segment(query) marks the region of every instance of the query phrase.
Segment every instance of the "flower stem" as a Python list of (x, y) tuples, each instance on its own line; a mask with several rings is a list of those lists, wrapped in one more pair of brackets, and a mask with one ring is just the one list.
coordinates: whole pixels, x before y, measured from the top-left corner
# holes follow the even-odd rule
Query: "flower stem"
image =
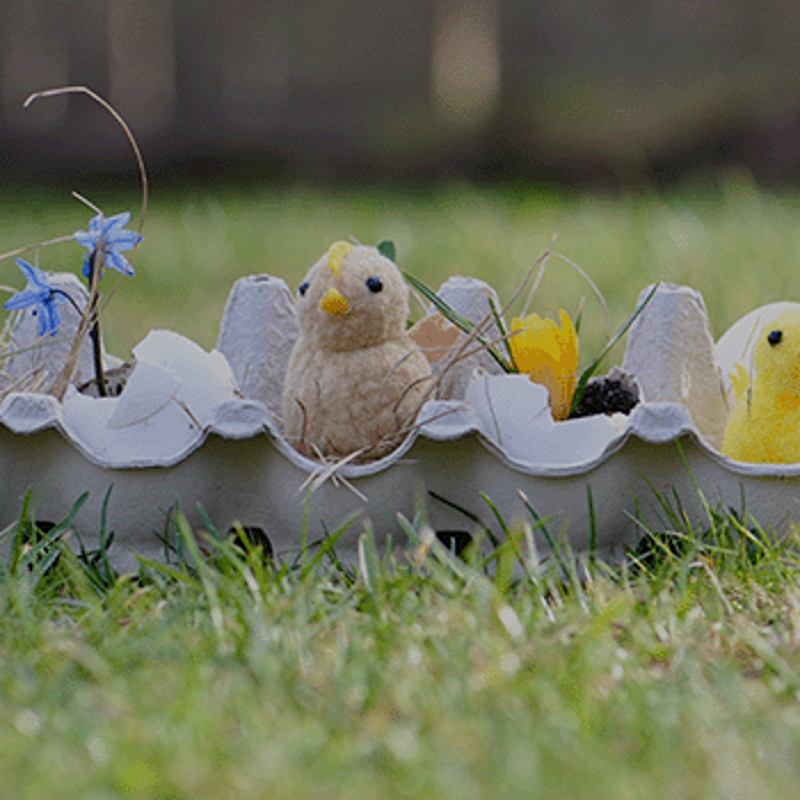
[(68, 292), (57, 288), (52, 290), (53, 294), (59, 295), (66, 299), (71, 305), (78, 315), (84, 314), (82, 310)]
[(92, 343), (94, 370), (97, 386), (98, 396), (103, 397), (107, 396), (104, 373), (101, 345), (99, 318), (97, 308), (100, 296), (98, 294), (92, 310), (94, 320), (90, 329), (89, 334)]
[(99, 312), (100, 293), (97, 289), (100, 277), (99, 272), (102, 267), (102, 256), (98, 259), (98, 251), (101, 251), (104, 244), (101, 236), (98, 242), (98, 249), (91, 255), (89, 275), (90, 297), (91, 306), (89, 310), (90, 328), (88, 334), (92, 344), (94, 372), (97, 385), (98, 397), (107, 397), (101, 347)]
[[(98, 387), (98, 394), (101, 398), (107, 396), (101, 347), (101, 342), (98, 307), (101, 295), (97, 294), (90, 313), (93, 321), (88, 334), (92, 343), (94, 372)], [(72, 297), (66, 291), (59, 289), (54, 289), (53, 292), (62, 296), (69, 302), (79, 315), (84, 313), (77, 305)], [(92, 260), (94, 263), (94, 256)]]

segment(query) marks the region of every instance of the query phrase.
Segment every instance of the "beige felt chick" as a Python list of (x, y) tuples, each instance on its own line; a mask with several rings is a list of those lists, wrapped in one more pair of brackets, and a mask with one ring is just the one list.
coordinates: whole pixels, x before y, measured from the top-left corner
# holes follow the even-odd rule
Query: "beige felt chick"
[(406, 333), (405, 325), (409, 313), (407, 288), (395, 264), (372, 247), (336, 242), (308, 272), (298, 291), (297, 306), (300, 334), (289, 361), (282, 398), (282, 414), (285, 437), (300, 451), (311, 456), (344, 457), (361, 450), (359, 459), (381, 457), (396, 446), (410, 427), (431, 386), (431, 372), (428, 360)]
[(752, 354), (752, 368), (749, 374), (741, 365), (737, 365), (737, 373), (731, 376), (737, 402), (728, 419), (724, 437), (723, 452), (735, 460), (759, 463), (789, 463), (800, 462), (800, 314), (794, 310), (785, 312), (767, 321), (761, 326)]

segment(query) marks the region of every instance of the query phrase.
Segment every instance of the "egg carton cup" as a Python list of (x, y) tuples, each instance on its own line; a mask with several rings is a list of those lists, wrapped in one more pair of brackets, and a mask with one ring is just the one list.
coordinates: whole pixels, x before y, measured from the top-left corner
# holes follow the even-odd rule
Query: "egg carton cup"
[[(282, 381), (297, 329), (291, 292), (282, 280), (262, 274), (237, 281), (228, 300), (216, 349), (210, 352), (172, 331), (153, 331), (134, 349), (135, 367), (120, 397), (91, 398), (70, 387), (62, 403), (50, 395), (10, 393), (0, 405), (0, 525), (12, 525), (29, 490), (36, 520), (60, 521), (83, 492), (90, 493), (73, 523), (87, 547), (94, 547), (106, 496), (106, 526), (116, 534), (110, 556), (119, 569), (136, 568), (135, 554), (160, 559), (178, 507), (195, 529), (205, 528), (207, 516), (222, 534), (237, 522), (264, 531), (277, 557), (292, 558), (300, 552), (304, 519), (309, 542), (319, 541), (349, 523), (335, 550), (341, 559), (355, 559), (359, 537), (368, 523), (379, 547), (407, 542), (398, 515), (413, 519), (419, 512), (441, 536), (503, 534), (488, 499), (508, 526), (528, 524), (543, 555), (550, 539), (580, 553), (595, 547), (598, 556), (616, 558), (637, 541), (645, 526), (658, 530), (669, 526), (662, 502), (680, 502), (684, 511), (701, 526), (711, 505), (748, 513), (765, 528), (783, 532), (798, 518), (797, 494), (800, 467), (736, 464), (717, 450), (729, 401), (725, 370), (745, 356), (758, 315), (748, 315), (714, 346), (701, 296), (687, 287), (661, 286), (630, 332), (624, 368), (639, 379), (644, 399), (629, 416), (618, 414), (553, 423), (544, 389), (523, 376), (497, 374), (490, 361), (458, 363), (450, 377), (448, 398), (425, 403), (413, 431), (391, 455), (366, 464), (326, 464), (301, 456), (282, 436), (278, 418)], [(491, 289), (479, 281), (455, 279), (442, 286), (441, 295), (476, 322), (484, 318)], [(30, 322), (23, 313), (17, 333)]]

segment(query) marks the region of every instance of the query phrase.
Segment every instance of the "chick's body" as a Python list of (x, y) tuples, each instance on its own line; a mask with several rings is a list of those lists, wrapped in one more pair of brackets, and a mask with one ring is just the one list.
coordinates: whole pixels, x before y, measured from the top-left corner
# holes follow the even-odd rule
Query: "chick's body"
[(296, 298), (300, 333), (291, 356), (283, 389), (282, 414), (285, 435), (296, 448), (307, 455), (344, 456), (362, 450), (364, 457), (379, 457), (393, 448), (412, 422), (430, 386), (431, 374), (428, 361), (404, 331), (408, 312), (408, 291), (397, 267), (374, 248), (338, 242), (308, 271)]
[(787, 463), (800, 462), (800, 313), (789, 311), (773, 318), (762, 325), (753, 350), (750, 374), (740, 371), (736, 393), (737, 402), (728, 419), (724, 437), (723, 452), (735, 460), (758, 463)]

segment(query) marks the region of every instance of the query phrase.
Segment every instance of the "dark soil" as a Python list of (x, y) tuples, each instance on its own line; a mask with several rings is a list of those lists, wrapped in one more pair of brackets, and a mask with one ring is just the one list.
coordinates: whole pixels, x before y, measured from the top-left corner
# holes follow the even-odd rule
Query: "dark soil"
[(622, 413), (628, 415), (639, 402), (639, 394), (637, 385), (625, 374), (616, 377), (607, 376), (590, 379), (578, 404), (570, 415), (570, 419), (601, 414)]

